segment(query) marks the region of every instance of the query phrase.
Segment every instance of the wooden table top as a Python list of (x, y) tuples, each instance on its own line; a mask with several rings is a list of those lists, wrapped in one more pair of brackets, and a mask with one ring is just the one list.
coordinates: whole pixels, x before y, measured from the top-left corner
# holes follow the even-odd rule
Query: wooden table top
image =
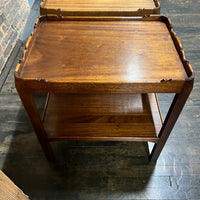
[(158, 21), (97, 21), (43, 21), (38, 25), (25, 59), (18, 74), (18, 78), (25, 80), (44, 80), (49, 83), (90, 83), (117, 84), (154, 83), (160, 83), (162, 79), (183, 82), (188, 78), (185, 69), (176, 49), (165, 23)]
[(98, 12), (98, 14), (102, 13), (109, 12), (111, 16), (115, 12), (121, 13), (121, 12), (125, 14), (127, 12), (139, 12), (138, 9), (151, 9), (151, 13), (155, 13), (159, 14), (160, 10), (159, 4), (157, 0), (105, 0), (44, 0), (41, 4), (41, 11), (44, 15), (43, 11), (49, 14), (54, 14), (57, 12), (56, 9), (61, 9), (62, 13), (62, 14), (67, 15), (73, 12), (76, 12), (76, 17), (78, 13), (85, 13), (87, 14), (92, 12), (93, 13)]

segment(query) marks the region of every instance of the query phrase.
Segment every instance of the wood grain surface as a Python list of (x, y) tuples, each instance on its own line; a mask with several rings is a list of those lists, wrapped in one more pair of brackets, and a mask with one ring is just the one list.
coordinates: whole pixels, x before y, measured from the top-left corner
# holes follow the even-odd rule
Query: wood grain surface
[[(151, 161), (156, 161), (161, 152), (180, 113), (192, 89), (194, 76), (191, 66), (185, 58), (180, 41), (173, 30), (169, 19), (165, 17), (122, 18), (106, 17), (99, 18), (85, 17), (58, 18), (50, 16), (44, 16), (36, 21), (35, 29), (27, 42), (22, 61), (17, 65), (15, 73), (16, 88), (33, 126), (35, 130), (44, 152), (48, 160), (54, 160), (53, 152), (48, 141), (61, 140), (88, 140), (147, 141), (156, 143), (150, 156)], [(158, 105), (158, 100), (150, 98), (152, 104), (146, 113), (150, 116), (151, 120), (144, 118), (138, 121), (140, 117), (130, 116), (117, 116), (106, 117), (89, 103), (94, 101), (98, 106), (104, 108), (103, 102), (109, 104), (107, 112), (110, 114), (110, 106), (114, 113), (119, 108), (111, 103), (113, 98), (121, 99), (121, 97), (113, 95), (116, 93), (132, 93), (153, 93), (151, 91), (164, 93), (169, 92), (177, 93), (161, 129), (161, 125), (154, 127), (154, 122), (161, 121), (158, 117), (152, 117), (151, 111), (158, 107), (156, 114), (161, 113)], [(74, 93), (79, 94), (78, 99), (70, 96), (54, 95), (47, 104), (45, 120), (43, 125), (32, 97), (32, 93), (33, 92), (63, 93), (67, 94)], [(105, 96), (98, 96), (98, 100), (89, 95), (83, 98), (79, 95), (83, 93), (92, 94), (95, 92), (98, 94), (112, 93), (111, 97)], [(70, 98), (70, 102), (75, 102), (78, 109), (74, 112), (70, 112), (71, 104), (66, 107), (66, 98)], [(80, 116), (79, 114), (82, 107), (78, 105), (79, 98), (83, 101), (86, 108)], [(131, 101), (139, 102), (135, 95)], [(122, 105), (128, 101), (123, 97)], [(93, 109), (94, 116), (89, 113)], [(126, 110), (126, 106), (121, 106)], [(70, 117), (76, 113), (74, 117)]]
[(93, 15), (97, 16), (101, 15), (114, 15), (118, 16), (123, 15), (134, 15), (151, 14), (149, 13), (155, 14), (159, 14), (160, 10), (160, 5), (158, 1), (148, 0), (137, 0), (139, 1), (133, 0), (86, 0), (82, 1), (78, 0), (45, 0), (41, 3), (40, 10), (41, 14), (51, 14), (72, 15), (76, 16), (81, 15)]
[[(200, 94), (199, 90), (200, 86), (200, 61), (199, 57), (200, 53), (200, 42), (199, 38), (200, 28), (199, 0), (182, 1), (160, 0), (162, 8), (161, 12), (172, 20), (173, 27), (179, 37), (186, 55), (195, 71), (196, 78), (193, 90), (190, 97), (157, 162), (156, 165), (147, 161), (148, 155), (146, 150), (147, 146), (146, 142), (105, 142), (101, 141), (97, 142), (78, 141), (52, 142), (52, 145), (57, 158), (57, 162), (53, 164), (49, 164), (46, 160), (27, 116), (15, 89), (15, 84), (13, 79), (14, 69), (19, 58), (20, 60), (22, 53), (18, 57), (0, 94), (0, 127), (1, 131), (0, 138), (0, 168), (27, 194), (33, 199), (53, 200), (58, 199), (68, 199), (72, 200), (83, 199), (91, 200), (98, 199), (120, 200), (124, 199), (169, 200), (185, 200), (190, 199), (195, 200), (200, 199), (200, 191), (199, 187), (200, 177), (200, 136), (199, 132), (200, 128)], [(167, 94), (159, 94), (159, 100), (164, 117), (169, 105), (171, 104), (171, 95)], [(36, 98), (39, 108), (42, 108), (43, 98), (37, 93)], [(31, 16), (28, 20), (33, 20)]]
[(23, 193), (24, 192), (20, 190), (6, 175), (0, 170), (0, 199), (3, 200), (29, 200), (28, 196)]
[(155, 6), (155, 4), (153, 0), (128, 0), (83, 0), (85, 1), (77, 0), (45, 0), (44, 3), (45, 3), (45, 7), (48, 8), (52, 9), (59, 8), (65, 10), (71, 11), (76, 10), (88, 11), (89, 10), (93, 11), (94, 10), (98, 10), (102, 11), (103, 10), (107, 10), (107, 11), (111, 10), (115, 11), (116, 9), (119, 10), (125, 10), (129, 11), (136, 10), (139, 8), (154, 8)]
[[(147, 94), (143, 94), (113, 95), (79, 95), (57, 94), (50, 94), (44, 119), (44, 126), (50, 141), (57, 140), (93, 140), (136, 141), (146, 141), (157, 142), (158, 138), (157, 137), (155, 128), (160, 129), (162, 125), (158, 111), (154, 109), (152, 113), (150, 104), (156, 104), (155, 98), (153, 99), (154, 94), (148, 95), (152, 98), (150, 102)], [(158, 120), (154, 122), (151, 114), (156, 115)]]
[[(175, 93), (177, 88), (180, 90), (187, 77), (183, 64), (178, 54), (168, 30), (165, 24), (159, 21), (136, 21), (131, 21), (45, 21), (41, 22), (34, 33), (34, 37), (31, 42), (31, 46), (26, 56), (19, 78), (26, 81), (30, 80), (35, 82), (35, 86), (38, 84), (49, 84), (53, 83), (78, 84), (92, 89), (95, 84), (104, 84), (105, 88), (108, 86), (113, 87), (113, 85), (123, 88), (123, 84), (127, 84), (131, 85), (143, 83), (152, 84), (154, 83), (159, 84), (164, 80), (173, 80), (167, 83), (164, 81), (160, 87), (160, 92), (164, 88), (170, 90), (169, 84), (177, 85), (174, 91)], [(125, 87), (124, 91), (128, 90)]]

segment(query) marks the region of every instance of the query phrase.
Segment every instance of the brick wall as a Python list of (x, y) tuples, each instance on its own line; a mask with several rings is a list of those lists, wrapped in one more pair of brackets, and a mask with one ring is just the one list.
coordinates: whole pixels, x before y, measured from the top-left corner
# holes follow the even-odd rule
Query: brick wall
[(0, 0), (0, 74), (12, 50), (20, 36), (22, 32), (29, 14), (30, 8), (28, 1), (29, 0)]

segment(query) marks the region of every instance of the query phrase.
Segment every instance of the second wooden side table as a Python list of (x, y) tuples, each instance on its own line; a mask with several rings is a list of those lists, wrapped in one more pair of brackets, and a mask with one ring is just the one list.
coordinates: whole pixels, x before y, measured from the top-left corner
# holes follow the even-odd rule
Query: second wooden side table
[(78, 0), (45, 0), (41, 3), (40, 8), (40, 14), (43, 15), (49, 15), (53, 14), (59, 16), (114, 16), (140, 16), (156, 14), (160, 14), (160, 3), (156, 0), (103, 0), (105, 1), (99, 0), (86, 0), (82, 1)]

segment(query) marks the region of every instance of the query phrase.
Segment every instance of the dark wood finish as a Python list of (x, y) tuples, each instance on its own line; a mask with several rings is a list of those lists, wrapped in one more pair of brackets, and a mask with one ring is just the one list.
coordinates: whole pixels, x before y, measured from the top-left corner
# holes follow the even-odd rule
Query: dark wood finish
[(169, 110), (163, 125), (158, 136), (161, 139), (159, 139), (157, 144), (155, 144), (150, 156), (150, 158), (152, 161), (156, 161), (158, 158), (169, 136), (171, 131), (173, 128), (184, 106), (189, 96), (193, 86), (193, 80), (191, 84), (191, 82), (186, 82), (181, 93), (175, 95), (175, 96)]
[(24, 106), (29, 117), (36, 134), (43, 150), (44, 154), (45, 154), (47, 159), (50, 160), (54, 160), (54, 156), (50, 145), (43, 126), (39, 113), (37, 109), (32, 95), (30, 92), (30, 91), (25, 90), (21, 90), (21, 88), (17, 87), (16, 88), (17, 90), (21, 100)]
[[(57, 161), (54, 165), (50, 165), (45, 160), (32, 129), (14, 88), (13, 76), (14, 70), (12, 69), (7, 80), (2, 89), (0, 97), (0, 128), (1, 132), (0, 137), (0, 166), (5, 173), (32, 199), (42, 199), (46, 200), (61, 199), (85, 199), (89, 200), (98, 199), (120, 200), (123, 199), (139, 199), (182, 200), (190, 199), (195, 200), (200, 199), (200, 191), (199, 187), (200, 175), (200, 139), (199, 135), (200, 125), (200, 94), (199, 90), (200, 86), (200, 48), (199, 32), (200, 28), (199, 17), (199, 1), (194, 0), (186, 1), (159, 0), (162, 6), (162, 14), (170, 17), (173, 23), (173, 27), (180, 39), (185, 51), (186, 57), (190, 62), (195, 72), (195, 80), (193, 89), (189, 98), (158, 159), (156, 164), (147, 162), (146, 142), (105, 142), (69, 141), (52, 143)], [(171, 102), (171, 94), (158, 94), (159, 101), (163, 114), (163, 118), (168, 110), (168, 106)], [(38, 93), (36, 100), (37, 105), (43, 104), (44, 100)], [(33, 20), (31, 16), (28, 20)], [(37, 3), (41, 1), (34, 1)]]
[(40, 5), (40, 14), (43, 15), (54, 14), (66, 16), (140, 16), (154, 14), (159, 14), (160, 12), (160, 3), (156, 0), (121, 0), (108, 0), (104, 1), (98, 0), (89, 0), (85, 1), (75, 0), (44, 0)]
[(160, 17), (151, 17), (146, 20), (136, 19), (121, 19), (124, 21), (111, 21), (104, 18), (98, 20), (91, 18), (82, 18), (86, 21), (79, 21), (75, 17), (76, 21), (66, 18), (60, 21), (47, 21), (42, 17), (32, 36), (29, 40), (27, 45), (31, 46), (32, 48), (27, 47), (24, 58), (20, 68), (16, 70), (16, 78), (25, 81), (24, 87), (30, 88), (36, 92), (57, 92), (80, 93), (98, 93), (111, 93), (137, 93), (180, 92), (183, 86), (184, 82), (188, 77), (172, 40), (165, 24)]
[(100, 140), (123, 141), (146, 141), (157, 142), (158, 139), (155, 128), (160, 129), (162, 124), (160, 119), (154, 122), (153, 123), (152, 114), (159, 119), (161, 117), (156, 115), (160, 113), (155, 109), (152, 111), (155, 113), (151, 113), (150, 105), (152, 103), (151, 107), (155, 107), (156, 103), (155, 99), (153, 98), (153, 94), (148, 94), (152, 101), (149, 101), (147, 94), (130, 94), (126, 95), (122, 94), (90, 95), (79, 95), (57, 94), (51, 94), (47, 106), (48, 104), (44, 120), (44, 127), (50, 141), (57, 140)]
[[(171, 23), (168, 18), (161, 16), (139, 18), (101, 17), (70, 17), (58, 18), (51, 16), (46, 16), (38, 19), (34, 30), (26, 45), (23, 58), (20, 64), (16, 67), (15, 76), (16, 87), (32, 122), (39, 140), (48, 159), (53, 158), (53, 154), (48, 141), (68, 139), (109, 140), (151, 141), (156, 143), (151, 154), (151, 160), (156, 161), (190, 93), (192, 88), (194, 76), (191, 66), (185, 58), (180, 41), (172, 29)], [(132, 94), (141, 93), (159, 93), (177, 93), (168, 115), (164, 122), (163, 121), (157, 98), (155, 96), (148, 94), (150, 105), (146, 112), (148, 117), (152, 114), (151, 122), (143, 118), (143, 126), (138, 124), (137, 118), (133, 115), (118, 116), (121, 111), (115, 104), (111, 104), (115, 95), (122, 95), (124, 106)], [(44, 118), (45, 130), (31, 96), (35, 92), (40, 92), (55, 93), (50, 99), (45, 110), (46, 118)], [(71, 103), (64, 105), (68, 100), (63, 100), (63, 96), (69, 95), (69, 99), (73, 99), (77, 93), (87, 106), (85, 107), (78, 106), (77, 115), (73, 114), (74, 118), (65, 114), (59, 114), (67, 110), (69, 111), (75, 107)], [(109, 102), (108, 114), (99, 118), (99, 114), (96, 109), (93, 110), (92, 103), (94, 98), (91, 94), (102, 95), (102, 99), (96, 102), (102, 109), (104, 100)], [(108, 115), (111, 110), (115, 111), (113, 120), (121, 124), (119, 125), (108, 123), (110, 119)], [(82, 108), (85, 114), (89, 108), (96, 114), (87, 116), (85, 115), (79, 115)], [(76, 98), (72, 102), (76, 104), (81, 101)], [(113, 94), (112, 98), (103, 98)], [(133, 133), (129, 125), (135, 124), (132, 127)], [(93, 123), (83, 123), (85, 120)], [(162, 128), (160, 130), (160, 124), (163, 122)], [(61, 95), (56, 93), (66, 93)], [(143, 102), (143, 106), (148, 104)], [(124, 108), (126, 112), (126, 105)], [(47, 136), (45, 133), (46, 128)]]
[(147, 93), (148, 97), (150, 104), (149, 103), (150, 107), (151, 113), (153, 121), (154, 127), (155, 125), (156, 136), (158, 137), (161, 127), (164, 121), (163, 120), (162, 114), (160, 108), (159, 102), (157, 96), (157, 94), (148, 94)]

